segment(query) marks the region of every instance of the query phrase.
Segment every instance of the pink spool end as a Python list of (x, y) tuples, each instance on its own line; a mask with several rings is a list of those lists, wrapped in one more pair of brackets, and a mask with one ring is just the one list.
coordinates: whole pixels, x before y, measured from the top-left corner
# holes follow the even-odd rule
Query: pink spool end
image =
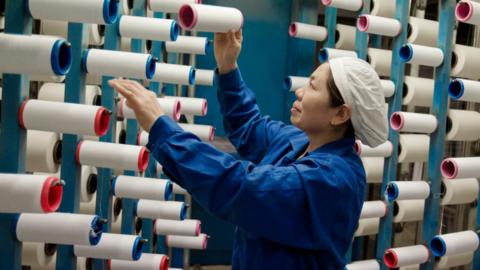
[(404, 125), (405, 120), (403, 114), (400, 112), (397, 112), (393, 113), (390, 119), (390, 124), (392, 129), (396, 131), (398, 131), (402, 129)]
[(193, 6), (188, 4), (184, 4), (186, 5), (181, 6), (178, 16), (181, 27), (190, 30), (194, 28), (197, 22), (198, 18), (197, 12)]
[(140, 145), (141, 139), (141, 133), (143, 132), (139, 131), (137, 134), (136, 145)]
[(77, 164), (81, 164), (80, 161), (81, 146), (83, 143), (83, 141), (82, 141), (78, 143), (75, 154), (75, 159), (77, 163)]
[(139, 154), (138, 159), (138, 169), (141, 173), (142, 172), (147, 168), (149, 159), (149, 153), (145, 147), (142, 147)]
[(181, 104), (179, 100), (175, 100), (174, 103), (172, 115), (175, 121), (179, 121), (179, 120), (181, 116)]
[(198, 4), (202, 4), (202, 0), (195, 0), (195, 3)]
[(208, 108), (208, 104), (206, 99), (203, 99), (202, 110), (202, 116), (205, 116), (207, 114)]
[(368, 30), (369, 26), (369, 20), (367, 15), (362, 15), (358, 17), (357, 22), (357, 27), (360, 31), (365, 32)]
[(210, 141), (214, 141), (215, 135), (215, 128), (212, 126), (210, 131), (209, 140)]
[(26, 103), (27, 105), (28, 100), (24, 100), (20, 106), (18, 113), (18, 118), (20, 127), (24, 128), (25, 130), (25, 126), (23, 117), (23, 113), (25, 109)]
[(200, 235), (201, 231), (201, 222), (199, 221), (197, 221), (196, 229), (195, 233), (195, 237), (196, 236)]
[(295, 37), (297, 34), (298, 28), (296, 23), (291, 23), (289, 27), (289, 34), (291, 37)]
[(206, 250), (207, 249), (208, 237), (206, 234), (204, 237), (203, 245), (202, 246), (202, 250)]
[(322, 0), (322, 3), (327, 6), (331, 5), (332, 1), (333, 0)]
[(110, 118), (110, 114), (108, 110), (104, 108), (100, 108), (97, 112), (95, 117), (94, 126), (94, 130), (96, 135), (98, 136), (102, 136), (106, 134), (109, 128)]
[(443, 160), (440, 166), (441, 166), (441, 172), (444, 177), (448, 179), (453, 179), (457, 177), (458, 173), (458, 164), (452, 159), (447, 159)]
[(474, 9), (473, 4), (469, 2), (461, 2), (459, 3), (458, 3), (455, 10), (455, 14), (457, 19), (462, 22), (466, 22), (466, 21), (470, 20), (473, 15)]
[(384, 261), (385, 265), (389, 268), (396, 268), (398, 263), (398, 255), (392, 250), (390, 249), (386, 251), (384, 255)]
[(63, 186), (57, 185), (53, 185), (61, 181), (56, 177), (48, 177), (42, 186), (40, 202), (42, 209), (45, 213), (53, 212), (57, 210), (60, 205), (62, 199), (63, 191)]

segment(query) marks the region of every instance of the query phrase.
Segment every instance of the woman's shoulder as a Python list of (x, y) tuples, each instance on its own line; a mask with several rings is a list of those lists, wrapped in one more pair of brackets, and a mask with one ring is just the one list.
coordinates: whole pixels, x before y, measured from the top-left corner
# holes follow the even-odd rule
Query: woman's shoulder
[(355, 153), (347, 155), (341, 155), (325, 152), (320, 152), (305, 157), (298, 161), (299, 164), (303, 164), (311, 168), (310, 173), (310, 177), (314, 179), (322, 179), (325, 181), (332, 181), (337, 184), (341, 185), (343, 183), (347, 185), (354, 183), (361, 185), (364, 185), (366, 179), (364, 170), (361, 161)]

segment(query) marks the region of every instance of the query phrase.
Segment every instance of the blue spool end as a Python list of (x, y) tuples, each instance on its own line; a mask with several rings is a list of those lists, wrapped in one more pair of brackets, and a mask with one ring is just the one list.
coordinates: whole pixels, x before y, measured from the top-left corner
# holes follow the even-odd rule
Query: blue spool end
[[(20, 214), (13, 214), (14, 216), (12, 217), (13, 221), (11, 224), (11, 228), (10, 228), (12, 233), (18, 241), (19, 241), (16, 234), (16, 230), (19, 218), (20, 218)], [(7, 215), (9, 214), (5, 214), (3, 215)]]
[(386, 192), (387, 197), (390, 202), (396, 200), (398, 198), (399, 192), (397, 184), (391, 183), (387, 185)]
[(164, 193), (164, 200), (167, 201), (172, 199), (173, 197), (173, 184), (168, 180), (166, 184), (165, 190)]
[(209, 55), (212, 50), (212, 41), (207, 39), (206, 38), (205, 47), (205, 52), (206, 56), (208, 53)]
[(290, 90), (292, 86), (292, 82), (290, 77), (287, 76), (284, 80), (283, 85), (285, 90), (288, 91)]
[(106, 24), (110, 24), (115, 23), (118, 19), (119, 0), (104, 0), (103, 7), (103, 17)]
[(183, 203), (181, 208), (180, 215), (180, 220), (184, 220), (186, 217), (187, 211), (187, 207), (185, 203)]
[(90, 234), (90, 238), (89, 239), (90, 245), (97, 245), (101, 238), (102, 232), (103, 231), (102, 224), (100, 221), (100, 219), (98, 216), (94, 216), (96, 217), (92, 220), (91, 226), (93, 233)]
[(132, 252), (132, 260), (135, 261), (139, 260), (142, 254), (143, 244), (145, 244), (141, 241), (141, 237), (136, 237), (133, 245)]
[(319, 61), (323, 63), (324, 62), (328, 61), (329, 56), (328, 55), (328, 50), (325, 48), (324, 48), (320, 50), (319, 55)]
[(147, 60), (146, 63), (146, 78), (148, 79), (152, 79), (155, 73), (156, 65), (156, 59), (151, 55), (150, 55)]
[(459, 99), (463, 96), (464, 92), (464, 85), (462, 81), (462, 80), (455, 79), (450, 81), (448, 88), (448, 92), (451, 98), (455, 100), (457, 100)]
[(430, 248), (435, 257), (439, 257), (444, 256), (446, 252), (446, 245), (444, 241), (441, 237), (437, 236), (433, 238), (430, 243)]
[(116, 183), (118, 176), (116, 176), (112, 181), (111, 187), (112, 193), (115, 197), (116, 193), (115, 195), (115, 189)]
[(82, 70), (86, 72), (84, 73), (88, 73), (87, 64), (88, 55), (90, 50), (88, 48), (87, 51), (86, 49), (82, 55), (81, 62), (81, 64)]
[(170, 37), (171, 41), (176, 41), (180, 32), (180, 29), (176, 21), (172, 21), (170, 31)]
[(191, 67), (193, 68), (190, 68), (189, 75), (189, 84), (192, 85), (195, 83), (196, 72), (195, 68)]
[(51, 55), (51, 66), (54, 73), (59, 76), (64, 75), (71, 69), (72, 61), (71, 44), (65, 40), (58, 39), (54, 44), (52, 48)]
[(413, 49), (411, 45), (412, 44), (404, 44), (399, 51), (399, 53), (400, 59), (404, 62), (408, 62), (412, 59), (413, 55)]

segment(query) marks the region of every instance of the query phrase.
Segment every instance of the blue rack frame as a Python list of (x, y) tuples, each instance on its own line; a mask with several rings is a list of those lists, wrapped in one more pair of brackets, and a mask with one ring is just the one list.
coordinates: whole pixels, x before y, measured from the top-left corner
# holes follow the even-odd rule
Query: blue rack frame
[[(68, 40), (72, 45), (72, 66), (69, 73), (66, 75), (65, 88), (65, 93), (64, 102), (77, 103), (83, 104), (85, 99), (85, 73), (82, 69), (82, 56), (88, 45), (88, 30), (84, 23), (68, 23)], [(75, 154), (78, 143), (82, 136), (67, 134), (63, 134), (62, 155), (61, 178), (65, 183), (63, 198), (58, 212), (77, 213), (79, 209), (80, 195), (80, 177), (81, 167), (75, 160)], [(59, 245), (57, 251), (57, 262), (56, 269), (61, 270), (76, 269), (76, 257), (73, 252), (73, 245)]]
[[(143, 245), (143, 252), (151, 253), (153, 246), (152, 247), (153, 232), (153, 221), (150, 219), (142, 219), (142, 238), (148, 240), (148, 243)], [(127, 130), (126, 143), (128, 144), (137, 145), (138, 126), (138, 122), (135, 120), (127, 120)], [(132, 11), (132, 16), (139, 16), (143, 17), (146, 16), (146, 0), (135, 0), (134, 5)], [(139, 53), (147, 53), (142, 50), (145, 46), (146, 40), (132, 39), (131, 46), (131, 51)], [(125, 200), (128, 208), (132, 202), (132, 216), (133, 214), (133, 203), (137, 200)], [(152, 156), (150, 155), (148, 168), (146, 172), (147, 174), (152, 165)], [(135, 172), (129, 172), (134, 176)], [(124, 218), (126, 216), (122, 216), (122, 223)], [(132, 228), (134, 223), (132, 218)], [(155, 164), (153, 161), (153, 165), (155, 169)]]
[[(398, 52), (400, 50), (401, 46), (405, 44), (407, 31), (403, 31), (393, 40), (392, 53), (392, 62), (391, 75), (390, 79), (395, 83), (395, 95), (389, 100), (388, 117), (388, 120), (392, 113), (401, 110), (405, 65), (400, 59)], [(393, 232), (393, 205), (389, 203), (387, 213), (384, 217), (380, 219), (380, 226), (377, 241), (376, 258), (380, 263), (381, 269), (384, 270), (388, 269), (383, 262), (383, 258), (385, 250), (391, 247)], [(393, 144), (393, 150), (391, 156), (386, 158), (382, 185), (380, 191), (382, 200), (387, 201), (383, 192), (390, 181), (395, 181), (397, 176), (398, 156), (399, 133), (389, 128), (388, 140)], [(409, 16), (409, 0), (396, 0), (396, 10), (395, 17), (401, 24), (402, 29), (407, 29), (407, 27)]]
[[(108, 222), (103, 229), (104, 232), (111, 232), (112, 200), (111, 181), (113, 177), (113, 170), (110, 168), (98, 168), (96, 202), (96, 214), (102, 218), (106, 218)], [(114, 90), (109, 86), (108, 81), (114, 77), (109, 76), (102, 76), (102, 92), (101, 105), (112, 112), (109, 130), (105, 135), (100, 138), (100, 141), (105, 142), (115, 142), (116, 126), (116, 122), (117, 116), (115, 102), (116, 94)], [(105, 26), (104, 49), (109, 50), (118, 50), (119, 46), (118, 23), (118, 19), (116, 23)], [(100, 270), (107, 269), (107, 261), (100, 259), (92, 259), (92, 266), (94, 270)]]
[[(121, 234), (133, 234), (135, 229), (134, 222), (135, 218), (134, 209), (134, 205), (137, 200), (123, 198), (122, 201), (122, 217)], [(126, 144), (135, 145), (137, 144), (138, 123), (137, 123), (136, 119), (127, 119), (126, 136)], [(146, 0), (134, 0), (133, 3), (132, 16), (145, 16), (146, 12)], [(135, 39), (131, 39), (131, 51), (137, 53), (145, 53), (143, 50), (145, 46), (145, 40)], [(125, 171), (125, 175), (135, 176), (137, 172), (133, 171)], [(149, 232), (151, 232), (152, 227), (150, 223), (150, 226), (147, 225), (147, 236)], [(148, 245), (145, 245), (147, 250), (151, 243), (150, 240)], [(142, 222), (142, 234), (143, 232), (143, 228), (144, 222)]]
[[(286, 76), (290, 75), (303, 76), (310, 76), (315, 69), (316, 41), (298, 39), (294, 38), (289, 38), (288, 43), (287, 73)], [(317, 25), (318, 21), (318, 15), (319, 1), (311, 0), (306, 1), (294, 1), (292, 4), (292, 22), (295, 21), (308, 24)], [(290, 109), (296, 98), (295, 94), (293, 92), (289, 92), (285, 99), (283, 114), (283, 119), (290, 119)]]
[[(430, 183), (430, 194), (425, 203), (423, 230), (423, 239), (427, 245), (433, 237), (438, 234), (440, 221), (440, 191), (442, 179), (440, 169), (440, 165), (444, 156), (446, 126), (446, 122), (448, 107), (448, 88), (450, 77), (453, 32), (454, 28), (454, 9), (456, 4), (456, 0), (439, 0), (439, 35), (437, 39), (437, 47), (443, 51), (444, 57), (443, 63), (435, 69), (435, 78), (433, 102), (431, 110), (431, 114), (437, 117), (438, 125), (436, 131), (430, 135), (429, 157), (428, 164), (428, 180)], [(421, 265), (421, 270), (434, 270), (435, 258), (432, 256), (427, 263)]]
[[(28, 97), (29, 89), (29, 81), (28, 77), (22, 75), (8, 74), (3, 74), (2, 110), (1, 121), (0, 144), (0, 171), (4, 173), (25, 173), (26, 131), (19, 126), (18, 117), (18, 112), (20, 105), (25, 97)], [(0, 265), (8, 269), (21, 270), (21, 261), (22, 243), (17, 240), (15, 232), (15, 226), (17, 218), (17, 214), (0, 214), (0, 247)], [(32, 20), (29, 14), (26, 14), (25, 2), (16, 0), (7, 0), (5, 8), (5, 33), (20, 34), (30, 34), (32, 30)]]
[[(165, 244), (165, 236), (161, 235), (153, 235), (156, 239), (155, 253), (167, 255), (168, 251)], [(162, 41), (152, 41), (151, 54), (159, 60), (157, 61), (163, 61), (163, 56), (162, 51), (163, 43)], [(156, 161), (151, 154), (150, 157), (147, 174), (145, 175), (148, 177), (155, 177), (161, 172), (156, 172)], [(150, 90), (154, 92), (158, 97), (162, 92), (162, 84), (159, 82), (150, 81)], [(154, 12), (153, 18), (163, 19), (165, 14), (161, 12)]]

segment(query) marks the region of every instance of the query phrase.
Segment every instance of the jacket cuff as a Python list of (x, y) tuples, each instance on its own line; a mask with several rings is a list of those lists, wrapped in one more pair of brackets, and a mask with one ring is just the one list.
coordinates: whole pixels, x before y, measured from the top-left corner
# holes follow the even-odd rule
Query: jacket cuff
[(215, 79), (219, 89), (224, 90), (234, 89), (239, 88), (241, 87), (243, 83), (243, 79), (240, 71), (238, 67), (237, 68), (233, 70), (228, 73), (220, 75), (218, 72), (218, 67), (215, 71)]
[(179, 132), (183, 132), (183, 129), (172, 119), (168, 116), (164, 115), (158, 118), (153, 125), (150, 130), (149, 135), (148, 142), (146, 146), (149, 151), (152, 153), (156, 146), (164, 143), (168, 138), (174, 134)]

